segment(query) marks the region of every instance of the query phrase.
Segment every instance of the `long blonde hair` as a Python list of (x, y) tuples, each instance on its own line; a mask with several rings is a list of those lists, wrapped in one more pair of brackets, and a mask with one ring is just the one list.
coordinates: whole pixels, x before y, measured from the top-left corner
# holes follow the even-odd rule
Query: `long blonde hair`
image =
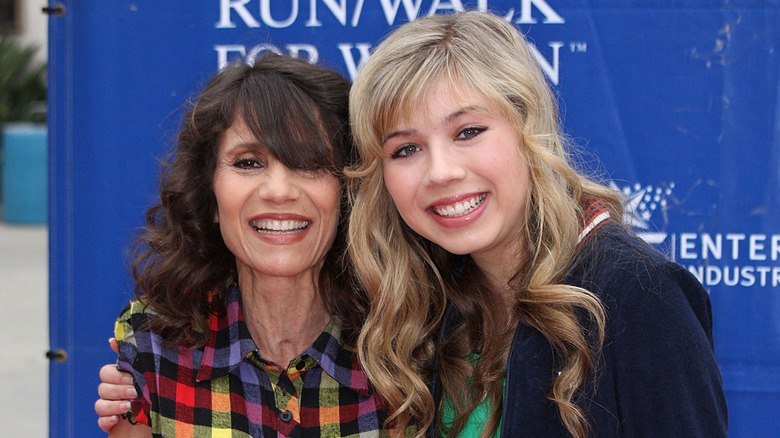
[[(358, 74), (350, 94), (350, 120), (361, 160), (348, 174), (353, 178), (351, 215), (349, 229), (349, 254), (356, 273), (370, 299), (370, 311), (358, 340), (359, 357), (371, 382), (394, 409), (391, 419), (401, 431), (408, 424), (417, 424), (419, 437), (433, 421), (435, 406), (429, 387), (434, 353), (440, 356), (439, 374), (445, 394), (452, 402), (456, 417), (449, 430), (453, 435), (462, 429), (472, 409), (487, 396), (493, 408), (481, 436), (489, 436), (496, 430), (501, 416), (503, 380), (512, 331), (520, 323), (536, 328), (547, 338), (561, 359), (562, 369), (548, 397), (557, 404), (562, 420), (572, 436), (586, 436), (588, 424), (575, 398), (594, 369), (604, 330), (604, 311), (597, 297), (582, 288), (560, 284), (573, 262), (581, 221), (583, 196), (604, 199), (616, 221), (622, 216), (620, 199), (614, 191), (585, 177), (571, 166), (565, 136), (561, 134), (555, 99), (525, 40), (511, 24), (489, 13), (472, 11), (422, 18), (402, 26), (381, 43)], [(470, 257), (458, 257), (419, 236), (404, 223), (383, 185), (382, 166), (382, 137), (430, 97), (441, 80), (464, 88), (466, 93), (484, 96), (519, 133), (530, 169), (530, 185), (526, 217), (520, 218), (516, 236), (524, 252), (508, 285), (512, 290), (512, 309), (486, 297), (497, 296)], [(441, 343), (438, 331), (448, 302), (456, 309), (463, 323)], [(492, 318), (497, 311), (508, 318)], [(475, 353), (480, 358), (475, 362), (468, 358)]]

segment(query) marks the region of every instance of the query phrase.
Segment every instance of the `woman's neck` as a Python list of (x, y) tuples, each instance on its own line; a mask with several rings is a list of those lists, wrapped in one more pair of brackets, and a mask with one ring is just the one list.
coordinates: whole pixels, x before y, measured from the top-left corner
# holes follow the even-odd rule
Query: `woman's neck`
[(251, 335), (261, 354), (265, 359), (270, 360), (282, 367), (286, 367), (292, 359), (299, 355), (315, 341), (329, 321), (331, 316), (318, 291), (314, 279), (298, 278), (262, 278), (252, 275), (239, 275), (239, 288), (241, 296), (243, 314)]
[(507, 250), (501, 253), (488, 254), (472, 254), (471, 256), (477, 268), (482, 272), (495, 295), (501, 302), (504, 309), (511, 310), (506, 315), (506, 324), (513, 324), (513, 319), (511, 309), (513, 309), (516, 302), (516, 294), (510, 283), (516, 274), (519, 267), (522, 263), (523, 254), (519, 248), (511, 251)]
[(472, 253), (471, 257), (475, 264), (484, 274), (490, 283), (493, 289), (503, 294), (510, 293), (510, 288), (509, 283), (514, 275), (524, 256), (521, 242), (517, 240), (500, 245), (489, 251), (484, 251)]
[(480, 258), (473, 258), (478, 269), (484, 274), (492, 289), (503, 296), (509, 293), (511, 289), (509, 283), (517, 266), (517, 260), (512, 260), (516, 263), (509, 263), (510, 260), (487, 260)]

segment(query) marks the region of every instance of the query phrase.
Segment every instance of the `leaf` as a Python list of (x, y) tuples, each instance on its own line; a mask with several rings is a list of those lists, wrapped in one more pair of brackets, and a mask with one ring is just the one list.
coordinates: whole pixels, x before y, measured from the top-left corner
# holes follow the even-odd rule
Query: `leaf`
[(20, 45), (15, 39), (5, 36), (0, 36), (0, 124), (16, 121), (41, 121), (41, 117), (45, 120), (45, 112), (42, 117), (40, 108), (46, 100), (46, 64), (35, 61), (34, 57), (39, 47), (33, 45), (25, 46)]

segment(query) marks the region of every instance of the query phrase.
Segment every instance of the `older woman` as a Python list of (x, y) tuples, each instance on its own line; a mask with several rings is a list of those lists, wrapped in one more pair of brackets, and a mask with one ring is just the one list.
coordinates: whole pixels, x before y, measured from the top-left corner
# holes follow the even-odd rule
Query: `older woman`
[(368, 385), (352, 346), (361, 322), (360, 299), (340, 261), (344, 250), (342, 170), (352, 158), (347, 106), (349, 82), (333, 71), (294, 59), (267, 54), (252, 65), (236, 63), (217, 73), (185, 114), (176, 149), (162, 175), (159, 204), (149, 209), (133, 270), (138, 298), (119, 316), (115, 331), (119, 346), (118, 368), (131, 372), (139, 398), (131, 403), (131, 412), (111, 430), (111, 436), (212, 436), (219, 433), (234, 436), (377, 436), (391, 433), (383, 427), (387, 414), (385, 404)]

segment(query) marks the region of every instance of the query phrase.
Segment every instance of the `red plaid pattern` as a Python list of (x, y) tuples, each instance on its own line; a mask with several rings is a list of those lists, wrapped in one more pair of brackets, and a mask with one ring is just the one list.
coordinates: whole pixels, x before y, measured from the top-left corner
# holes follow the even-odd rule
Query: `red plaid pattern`
[(210, 319), (211, 331), (205, 346), (198, 349), (164, 346), (160, 337), (149, 329), (148, 319), (156, 317), (149, 313), (141, 301), (133, 301), (122, 313), (116, 323), (115, 335), (120, 344), (118, 367), (132, 373), (141, 397), (132, 404), (135, 420), (151, 425), (155, 437), (196, 437), (200, 436), (219, 437), (358, 437), (389, 436), (392, 431), (381, 428), (387, 417), (387, 405), (370, 388), (352, 347), (341, 343), (338, 317), (334, 318), (314, 343), (285, 368), (262, 358), (251, 337), (242, 315), (236, 286), (231, 286), (226, 311), (219, 314), (213, 311)]

